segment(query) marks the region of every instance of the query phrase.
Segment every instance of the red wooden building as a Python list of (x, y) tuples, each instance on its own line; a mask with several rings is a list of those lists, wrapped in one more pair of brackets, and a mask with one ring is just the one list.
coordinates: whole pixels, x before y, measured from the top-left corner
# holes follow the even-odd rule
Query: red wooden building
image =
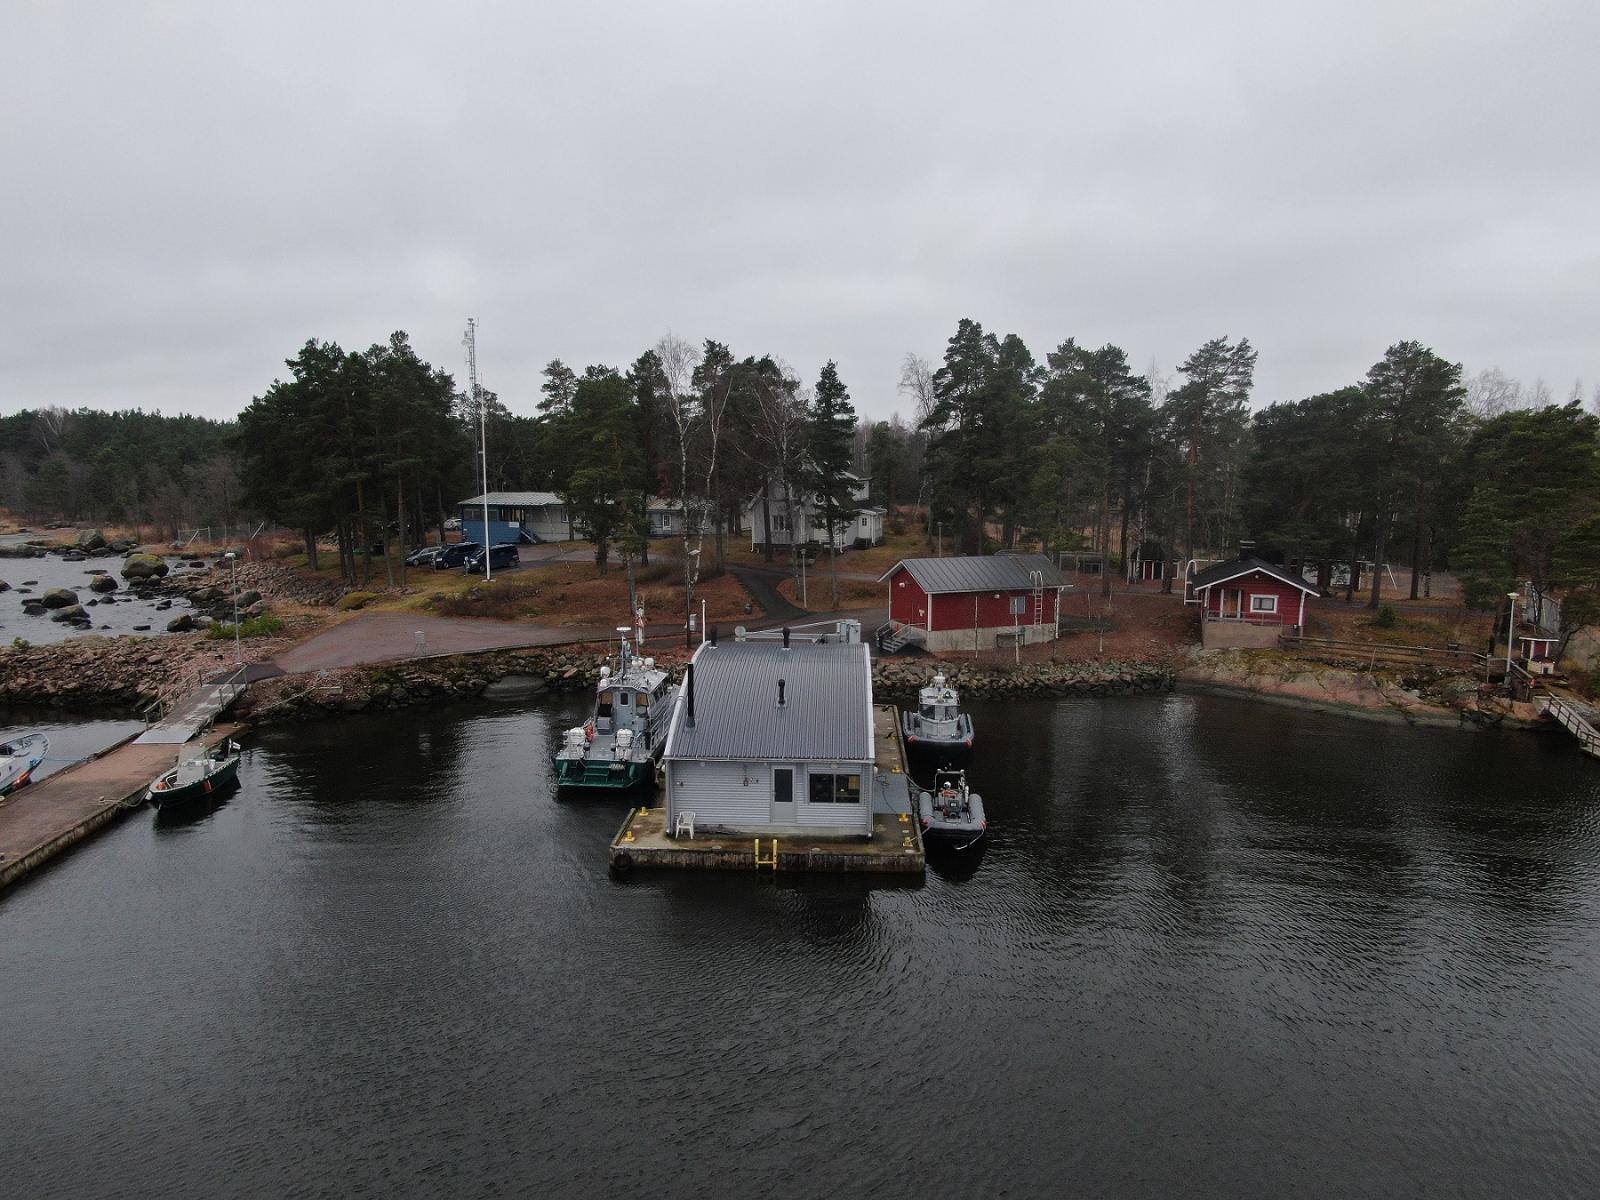
[(1319, 594), (1315, 586), (1285, 570), (1250, 555), (1211, 565), (1195, 575), (1189, 587), (1193, 602), (1203, 606), (1203, 643), (1208, 648), (1273, 645), (1286, 627), (1303, 629), (1309, 600)]
[(1019, 640), (1025, 644), (1055, 639), (1061, 591), (1067, 586), (1055, 565), (1045, 555), (1004, 555), (903, 559), (879, 579), (889, 583), (890, 626), (880, 634), (880, 647), (890, 650), (917, 643), (932, 651), (985, 649)]

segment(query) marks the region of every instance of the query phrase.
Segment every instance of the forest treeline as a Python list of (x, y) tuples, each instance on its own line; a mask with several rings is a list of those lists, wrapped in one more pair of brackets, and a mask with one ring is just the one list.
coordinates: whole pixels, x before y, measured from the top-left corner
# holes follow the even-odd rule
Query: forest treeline
[[(1246, 537), (1266, 556), (1315, 566), (1327, 587), (1338, 565), (1360, 561), (1417, 566), (1408, 586), (1425, 594), (1431, 569), (1455, 569), (1475, 604), (1492, 607), (1516, 581), (1591, 595), (1600, 581), (1600, 420), (1575, 395), (1558, 404), (1541, 384), (1526, 392), (1495, 370), (1465, 380), (1462, 369), (1412, 340), (1393, 344), (1362, 377), (1323, 394), (1252, 410), (1256, 351), (1246, 338), (1217, 337), (1196, 348), (1170, 375), (1134, 368), (1122, 348), (1064, 339), (1038, 359), (1020, 337), (961, 320), (937, 363), (908, 354), (898, 384), (910, 415), (860, 423), (834, 363), (806, 380), (774, 354), (739, 357), (726, 343), (664, 337), (626, 366), (547, 364), (535, 412), (514, 415), (491, 391), (467, 396), (451, 375), (419, 359), (403, 332), (360, 352), (310, 340), (234, 423), (130, 412), (30, 410), (0, 420), (0, 502), (14, 513), (181, 528), (261, 517), (302, 531), (314, 559), (319, 536), (334, 533), (341, 567), (351, 579), (397, 571), (398, 551), (482, 489), (555, 491), (598, 544), (632, 562), (648, 558), (646, 501), (666, 498), (687, 513), (685, 592), (691, 595), (700, 561), (718, 562), (752, 495), (816, 496), (829, 517), (849, 519), (851, 472), (870, 478), (874, 504), (923, 506), (948, 549), (976, 553), (1027, 546), (1168, 561), (1227, 556)], [(477, 462), (479, 420), (487, 429), (488, 463)], [(1382, 572), (1369, 572), (1369, 603), (1378, 604)]]

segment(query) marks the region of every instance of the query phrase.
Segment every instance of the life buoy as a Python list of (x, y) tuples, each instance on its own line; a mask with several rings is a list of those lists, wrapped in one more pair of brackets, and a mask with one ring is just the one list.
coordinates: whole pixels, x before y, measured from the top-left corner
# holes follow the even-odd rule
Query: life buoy
[(584, 729), (586, 741), (592, 743), (596, 736), (596, 727), (592, 718), (585, 722)]

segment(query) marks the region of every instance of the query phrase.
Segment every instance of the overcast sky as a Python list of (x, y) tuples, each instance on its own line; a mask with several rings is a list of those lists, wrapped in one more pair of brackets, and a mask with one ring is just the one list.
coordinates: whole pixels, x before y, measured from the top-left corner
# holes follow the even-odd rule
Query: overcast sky
[(1565, 392), (1600, 380), (1600, 7), (1589, 2), (1079, 5), (803, 3), (647, 4), (7, 2), (1, 37), (0, 409), (66, 404), (234, 415), (310, 336), (358, 349), (405, 328), (423, 356), (464, 378), (461, 329), (477, 315), (483, 380), (517, 411), (531, 411), (544, 362), (627, 364), (665, 331), (783, 357), (809, 382), (832, 356), (865, 415), (888, 415), (906, 351), (937, 360), (959, 317), (1022, 335), (1039, 358), (1065, 337), (1122, 344), (1137, 367), (1171, 368), (1208, 336), (1248, 336), (1258, 348), (1257, 405), (1354, 382), (1393, 340), (1415, 337), (1471, 370), (1492, 366)]

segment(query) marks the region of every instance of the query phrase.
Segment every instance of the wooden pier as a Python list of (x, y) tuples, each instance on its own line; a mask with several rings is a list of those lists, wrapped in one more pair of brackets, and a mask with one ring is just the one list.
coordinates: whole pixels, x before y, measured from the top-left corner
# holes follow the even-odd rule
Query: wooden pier
[[(151, 781), (176, 763), (185, 747), (179, 744), (146, 742), (141, 738), (125, 742), (34, 784), (29, 785), (0, 800), (0, 892), (142, 803), (143, 794)], [(237, 731), (237, 725), (212, 728), (202, 744), (212, 747)]]
[(702, 833), (694, 837), (669, 835), (666, 806), (631, 809), (608, 849), (611, 868), (621, 874), (640, 868), (886, 874), (922, 877), (927, 864), (919, 824), (915, 818), (897, 712), (893, 705), (876, 705), (874, 709), (874, 746), (877, 769), (873, 798), (873, 837), (821, 837), (802, 829), (765, 831), (760, 834)]

